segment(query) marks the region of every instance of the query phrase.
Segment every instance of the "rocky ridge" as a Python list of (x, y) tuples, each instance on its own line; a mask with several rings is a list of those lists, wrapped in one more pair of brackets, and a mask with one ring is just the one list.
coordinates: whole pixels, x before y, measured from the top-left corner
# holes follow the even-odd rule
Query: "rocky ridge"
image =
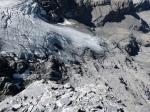
[(109, 21), (113, 21), (118, 22), (116, 21), (121, 21), (120, 18), (122, 18), (127, 14), (135, 15), (137, 11), (138, 12), (144, 10), (146, 10), (150, 8), (149, 6), (150, 2), (149, 0), (141, 0), (143, 1), (137, 0), (82, 0), (84, 1), (78, 0), (58, 0), (60, 1), (52, 0), (45, 0), (43, 1), (37, 0), (40, 5), (45, 9), (48, 14), (51, 21), (57, 22), (61, 22), (65, 18), (75, 19), (88, 25), (100, 26), (105, 24), (105, 23)]

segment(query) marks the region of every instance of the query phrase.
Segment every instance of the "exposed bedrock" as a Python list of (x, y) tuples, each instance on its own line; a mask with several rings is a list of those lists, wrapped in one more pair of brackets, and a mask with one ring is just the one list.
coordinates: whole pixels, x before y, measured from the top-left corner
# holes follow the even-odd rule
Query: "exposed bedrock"
[[(136, 0), (57, 0), (59, 1), (53, 0), (37, 0), (38, 3), (45, 9), (49, 16), (49, 20), (52, 22), (62, 22), (64, 18), (68, 18), (75, 19), (87, 25), (94, 26), (101, 26), (105, 24), (107, 22), (115, 22), (122, 21), (125, 15), (135, 14), (131, 16), (134, 16), (136, 13), (137, 12), (144, 10), (146, 10), (150, 8), (150, 1), (148, 0), (142, 0), (144, 1)], [(141, 17), (140, 19), (142, 20)]]

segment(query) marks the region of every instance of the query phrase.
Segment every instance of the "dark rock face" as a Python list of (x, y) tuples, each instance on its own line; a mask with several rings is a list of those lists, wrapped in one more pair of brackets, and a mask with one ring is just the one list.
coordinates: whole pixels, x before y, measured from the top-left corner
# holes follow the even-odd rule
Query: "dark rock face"
[(38, 3), (45, 9), (49, 16), (49, 20), (53, 22), (62, 22), (64, 18), (69, 18), (74, 19), (85, 24), (89, 26), (99, 26), (103, 25), (107, 22), (110, 21), (114, 21), (116, 22), (121, 21), (125, 14), (129, 14), (132, 12), (136, 13), (136, 11), (144, 10), (149, 9), (149, 1), (144, 0), (146, 1), (136, 3), (136, 4), (131, 0), (99, 0), (101, 1), (95, 0), (97, 1), (91, 0), (92, 1), (87, 0), (81, 1), (83, 0), (37, 0)]
[(125, 49), (131, 57), (132, 56), (138, 55), (138, 53), (140, 50), (140, 48), (138, 42), (137, 43), (136, 38), (132, 37), (129, 42), (129, 43), (125, 48)]
[(0, 59), (0, 76), (2, 77), (3, 76), (7, 76), (11, 77), (11, 74), (14, 72), (13, 67), (14, 69), (14, 64), (15, 63), (11, 62), (11, 58), (9, 61), (6, 57), (1, 56)]
[(141, 0), (139, 3), (135, 4), (134, 5), (136, 11), (141, 11), (150, 9), (150, 1), (148, 0)]
[(28, 62), (24, 61), (20, 60), (22, 61), (16, 62), (16, 65), (15, 72), (22, 74), (21, 73), (25, 72), (26, 69), (27, 71), (28, 66)]
[(23, 84), (23, 81), (21, 80), (16, 80), (13, 78), (13, 74), (16, 73), (23, 73), (27, 68), (27, 64), (24, 64), (26, 63), (22, 61), (18, 62), (14, 60), (14, 57), (6, 56), (2, 56), (1, 54), (0, 59), (0, 101), (4, 99), (7, 95), (15, 95), (19, 92), (24, 88), (22, 84)]
[(119, 11), (124, 12), (126, 12), (131, 11), (133, 7), (133, 3), (132, 0), (120, 0), (122, 1), (118, 0), (111, 0), (112, 11), (113, 10), (114, 11), (121, 12)]
[(0, 101), (4, 100), (5, 98), (6, 97), (11, 95), (15, 95), (21, 91), (23, 89), (24, 89), (22, 84), (20, 83), (14, 82), (16, 81), (11, 78), (7, 77), (0, 77)]
[(5, 83), (5, 84), (3, 88), (3, 94), (8, 95), (14, 95), (18, 93), (19, 91), (18, 87), (14, 84), (9, 82)]
[(62, 74), (64, 70), (65, 72), (64, 68), (64, 64), (59, 62), (58, 60), (54, 59), (51, 61), (53, 62), (52, 67), (52, 72), (48, 75), (50, 75), (50, 80), (58, 81), (62, 79), (63, 75), (64, 74)]
[(28, 63), (27, 62), (22, 60), (18, 61), (16, 61), (15, 62), (14, 57), (6, 56), (0, 56), (0, 77), (4, 76), (5, 78), (5, 76), (8, 77), (12, 77), (12, 74), (15, 73), (23, 73), (28, 67)]
[[(71, 1), (67, 0), (36, 0), (40, 5), (41, 6), (45, 9), (47, 13), (48, 19), (50, 19), (50, 21), (55, 22), (62, 22), (64, 17), (64, 14), (67, 9), (69, 9), (69, 6), (72, 6), (72, 2), (71, 3), (72, 0)], [(70, 4), (71, 4), (71, 5), (67, 5)]]

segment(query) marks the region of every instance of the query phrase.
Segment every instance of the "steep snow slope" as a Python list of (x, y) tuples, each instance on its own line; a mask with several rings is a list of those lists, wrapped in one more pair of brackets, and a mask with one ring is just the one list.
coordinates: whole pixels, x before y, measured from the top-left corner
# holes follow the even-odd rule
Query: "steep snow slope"
[[(3, 8), (11, 7), (23, 2), (23, 0), (1, 0), (0, 3), (0, 7)], [(24, 1), (25, 1), (26, 0), (24, 0)]]
[[(84, 48), (89, 48), (97, 52), (98, 53), (102, 53), (103, 55), (103, 49), (100, 45), (101, 41), (100, 38), (88, 34), (82, 33), (80, 32), (71, 28), (64, 27), (59, 25), (58, 26), (49, 24), (38, 18), (38, 12), (40, 10), (36, 10), (38, 6), (36, 3), (32, 3), (31, 1), (28, 2), (23, 3), (25, 4), (20, 4), (20, 6), (16, 6), (15, 8), (8, 10), (10, 9), (1, 9), (1, 31), (0, 29), (1, 35), (2, 33), (1, 38), (4, 43), (2, 47), (2, 52), (14, 52), (17, 56), (27, 55), (24, 57), (29, 58), (28, 55), (33, 56), (31, 55), (37, 54), (35, 55), (40, 55), (39, 57), (46, 55), (43, 53), (47, 52), (48, 54), (52, 54), (52, 48), (54, 51), (54, 45), (51, 44), (63, 44), (59, 46), (65, 49), (69, 50), (81, 49), (81, 53), (83, 52)], [(7, 3), (10, 8), (9, 3), (12, 5), (9, 1)], [(20, 1), (17, 2), (20, 3)]]

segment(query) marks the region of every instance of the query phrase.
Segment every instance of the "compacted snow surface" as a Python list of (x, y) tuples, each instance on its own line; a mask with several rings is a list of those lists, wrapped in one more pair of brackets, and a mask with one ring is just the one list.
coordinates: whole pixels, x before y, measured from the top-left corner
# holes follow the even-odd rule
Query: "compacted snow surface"
[[(68, 47), (78, 48), (80, 49), (89, 48), (99, 53), (103, 52), (103, 48), (101, 48), (100, 43), (101, 43), (100, 38), (87, 34), (78, 31), (71, 28), (68, 28), (64, 26), (58, 25), (58, 26), (47, 23), (40, 19), (36, 16), (37, 11), (36, 8), (37, 8), (35, 3), (30, 6), (28, 3), (29, 2), (25, 3), (25, 5), (20, 4), (21, 8), (17, 6), (13, 9), (11, 10), (7, 10), (7, 8), (4, 8), (4, 10), (1, 10), (1, 16), (6, 16), (1, 20), (5, 22), (1, 25), (4, 27), (8, 27), (7, 32), (7, 34), (4, 34), (5, 30), (1, 30), (2, 35), (0, 36), (4, 38), (4, 42), (5, 44), (2, 49), (3, 52), (14, 52), (18, 55), (23, 54), (21, 53), (30, 54), (36, 53), (37, 54), (42, 54), (43, 50), (41, 47), (48, 42), (50, 42), (53, 37), (57, 38), (56, 40), (61, 42), (69, 44), (68, 45)], [(7, 1), (1, 1), (2, 5), (4, 2), (4, 6), (7, 6), (12, 7), (8, 5), (16, 6)], [(55, 34), (49, 32), (54, 32), (58, 34), (59, 35), (56, 36)], [(23, 15), (24, 12), (27, 12), (27, 15)], [(20, 1), (16, 1), (16, 4), (21, 2)], [(49, 40), (43, 40), (47, 38)], [(47, 47), (50, 46), (49, 44)], [(59, 36), (61, 37), (57, 37), (57, 36)], [(51, 49), (52, 48), (47, 48), (50, 49)], [(47, 43), (50, 44), (52, 43)], [(48, 51), (51, 52), (50, 50)]]
[[(66, 20), (62, 23), (52, 24), (47, 21), (42, 14), (46, 14), (46, 12), (36, 3), (32, 0), (0, 0), (0, 102), (0, 112), (78, 112), (150, 112), (150, 71), (149, 69), (150, 65), (149, 61), (150, 53), (150, 32), (142, 32), (143, 28), (148, 28), (149, 22), (149, 10), (136, 13), (132, 15), (125, 15), (120, 22), (106, 22), (104, 26), (95, 28), (93, 29), (78, 22), (72, 23)], [(94, 0), (92, 2), (104, 9), (103, 12), (108, 11), (107, 8), (108, 4), (98, 5), (106, 0)], [(143, 0), (133, 0), (134, 4), (139, 5)], [(115, 5), (117, 6), (123, 8), (122, 3)], [(126, 6), (130, 0), (124, 0)], [(110, 4), (109, 0), (105, 2)], [(81, 28), (84, 32), (80, 32)], [(117, 2), (120, 0), (113, 0)]]
[(9, 8), (18, 4), (22, 2), (24, 0), (0, 0), (0, 8), (5, 8), (9, 7)]

